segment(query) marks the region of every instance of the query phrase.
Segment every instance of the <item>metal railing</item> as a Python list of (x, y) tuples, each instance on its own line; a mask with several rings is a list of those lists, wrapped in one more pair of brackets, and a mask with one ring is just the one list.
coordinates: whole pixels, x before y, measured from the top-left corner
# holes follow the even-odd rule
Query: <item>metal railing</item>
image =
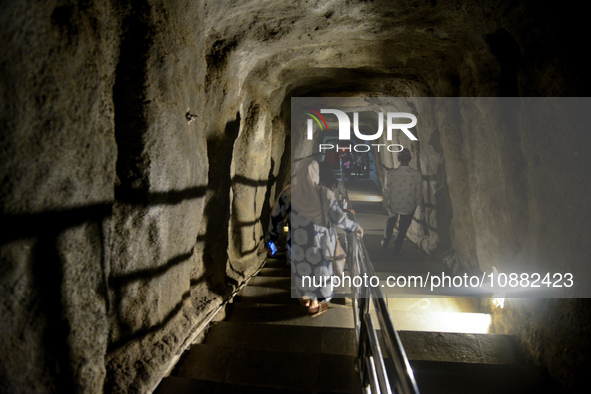
[[(353, 308), (358, 350), (358, 367), (364, 391), (373, 393), (418, 394), (419, 392), (409, 361), (398, 334), (393, 324), (382, 292), (380, 287), (364, 286), (358, 287), (352, 286)], [(371, 277), (376, 275), (368, 253), (363, 241), (352, 232), (347, 238), (347, 253), (353, 277), (366, 275)], [(372, 306), (378, 321), (379, 330), (377, 330), (371, 312)]]

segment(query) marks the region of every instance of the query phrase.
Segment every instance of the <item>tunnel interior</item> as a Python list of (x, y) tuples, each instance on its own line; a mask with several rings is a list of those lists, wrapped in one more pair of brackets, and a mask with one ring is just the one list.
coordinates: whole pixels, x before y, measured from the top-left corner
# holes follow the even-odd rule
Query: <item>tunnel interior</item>
[[(1, 81), (2, 216), (7, 232), (2, 238), (0, 280), (2, 325), (0, 383), (4, 392), (143, 392), (155, 386), (201, 324), (259, 267), (265, 256), (260, 247), (273, 202), (291, 176), (291, 97), (587, 97), (589, 79), (575, 37), (586, 37), (581, 13), (538, 1), (370, 0), (295, 1), (278, 7), (274, 1), (196, 1), (124, 0), (104, 2), (4, 2), (0, 6), (2, 24)], [(408, 235), (423, 250), (442, 259), (453, 272), (485, 271), (500, 262), (531, 261), (533, 269), (567, 271), (589, 259), (589, 164), (590, 134), (572, 127), (541, 135), (517, 113), (512, 114), (518, 127), (506, 131), (492, 114), (485, 125), (475, 125), (456, 108), (440, 108), (441, 117), (424, 122), (418, 130), (420, 145), (399, 140), (415, 154), (411, 164), (425, 175), (425, 201)], [(545, 367), (568, 390), (578, 388), (589, 365), (591, 309), (586, 299), (508, 299), (502, 310), (483, 302), (482, 309), (493, 312), (495, 332), (516, 334), (530, 360)], [(394, 153), (375, 154), (377, 176), (395, 165)], [(377, 119), (368, 114), (360, 122), (369, 130), (377, 130)]]

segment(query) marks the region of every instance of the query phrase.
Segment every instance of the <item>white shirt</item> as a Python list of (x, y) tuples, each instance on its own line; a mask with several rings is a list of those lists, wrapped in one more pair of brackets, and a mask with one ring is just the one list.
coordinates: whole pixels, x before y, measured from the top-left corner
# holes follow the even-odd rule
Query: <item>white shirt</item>
[(422, 175), (419, 171), (414, 169), (409, 166), (399, 166), (398, 168), (388, 170), (383, 186), (383, 193), (384, 205), (390, 214), (402, 214), (406, 215), (412, 213), (415, 208), (419, 205), (422, 199), (423, 192)]

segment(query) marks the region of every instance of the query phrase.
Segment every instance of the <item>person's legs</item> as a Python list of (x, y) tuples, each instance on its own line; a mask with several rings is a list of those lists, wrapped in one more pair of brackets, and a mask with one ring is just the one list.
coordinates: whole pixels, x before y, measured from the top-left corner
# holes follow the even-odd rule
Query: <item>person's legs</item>
[(388, 217), (385, 228), (383, 237), (381, 241), (381, 245), (382, 247), (386, 247), (390, 240), (392, 236), (394, 228), (398, 218), (398, 215), (394, 214), (394, 215)]
[(407, 231), (411, 224), (414, 214), (414, 209), (413, 212), (407, 215), (400, 215), (400, 217), (397, 236), (394, 241), (394, 254), (399, 254), (403, 244)]
[(308, 305), (308, 313), (311, 317), (315, 317), (325, 312), (330, 308), (328, 302), (333, 298), (334, 292), (332, 286), (332, 276), (327, 281), (325, 286), (319, 289), (319, 293), (323, 295), (313, 299), (312, 299)]

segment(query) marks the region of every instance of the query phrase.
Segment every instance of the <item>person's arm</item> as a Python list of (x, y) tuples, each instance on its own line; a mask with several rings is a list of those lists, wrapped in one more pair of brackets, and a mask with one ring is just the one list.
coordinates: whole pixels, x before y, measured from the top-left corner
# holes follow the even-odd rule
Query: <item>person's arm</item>
[(351, 205), (349, 198), (347, 189), (346, 189), (342, 183), (343, 182), (339, 182), (339, 187), (342, 188), (343, 200), (343, 207), (344, 211), (348, 212), (354, 215), (356, 213), (355, 212)]
[(346, 212), (341, 208), (336, 200), (333, 192), (327, 189), (327, 197), (329, 206), (328, 215), (329, 221), (334, 225), (342, 229), (349, 231), (354, 231), (358, 233), (362, 238), (363, 234), (363, 229), (354, 221), (348, 218)]

